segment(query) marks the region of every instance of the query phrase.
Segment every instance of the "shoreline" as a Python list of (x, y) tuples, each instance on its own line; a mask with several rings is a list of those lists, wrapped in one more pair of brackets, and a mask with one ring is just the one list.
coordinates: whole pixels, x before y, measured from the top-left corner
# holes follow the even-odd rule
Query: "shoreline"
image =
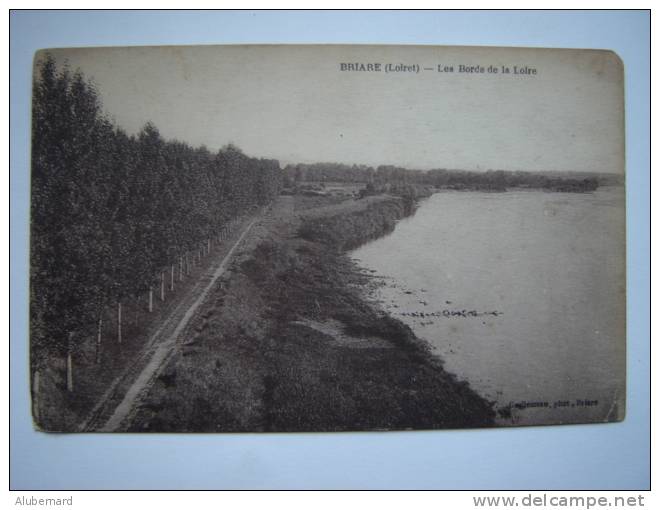
[[(410, 248), (420, 244), (424, 238), (443, 239), (457, 250), (456, 260), (465, 260), (465, 252), (453, 236), (446, 237), (427, 223), (440, 214), (438, 206), (451, 210), (455, 203), (439, 197), (433, 207), (419, 212), (426, 218), (419, 222), (414, 234), (403, 225), (391, 238), (377, 242), (363, 251), (359, 248), (353, 252), (356, 261), (373, 282), (366, 294), (373, 304), (410, 326), (417, 336), (428, 341), (450, 370), (464, 377), (478, 393), (493, 402), (497, 417), (496, 425), (509, 427), (567, 423), (588, 423), (601, 420), (609, 421), (612, 414), (607, 393), (589, 387), (590, 400), (601, 402), (604, 410), (601, 416), (596, 414), (578, 399), (571, 400), (572, 391), (579, 394), (580, 390), (565, 391), (539, 385), (535, 390), (528, 392), (524, 389), (527, 381), (535, 381), (535, 373), (528, 373), (522, 368), (525, 362), (509, 352), (498, 361), (499, 352), (516, 351), (515, 345), (525, 346), (531, 335), (519, 334), (511, 324), (516, 324), (518, 307), (512, 308), (497, 300), (502, 294), (489, 295), (488, 299), (476, 301), (461, 293), (460, 286), (475, 288), (474, 281), (469, 279), (458, 287), (442, 278), (429, 286), (427, 280), (417, 279), (417, 267), (424, 267), (426, 260), (423, 255), (418, 259)], [(572, 194), (560, 193), (556, 196), (541, 196), (542, 190), (537, 190), (539, 211), (546, 212), (548, 203), (556, 202), (572, 207), (586, 204), (590, 207), (612, 204), (616, 193), (624, 192), (623, 186), (604, 186), (589, 196), (572, 198)], [(485, 267), (493, 274), (497, 274), (494, 264), (482, 266), (478, 260), (469, 259), (469, 264), (453, 264), (435, 243), (430, 249), (442, 256), (437, 262), (445, 273), (466, 278), (465, 267)], [(524, 404), (535, 399), (543, 401), (555, 410), (545, 414), (529, 409), (541, 407)], [(494, 320), (506, 313), (508, 318), (496, 328), (480, 330), (482, 321)], [(563, 367), (561, 356), (548, 350), (548, 362)], [(406, 242), (410, 242), (402, 255), (392, 254), (392, 262), (386, 254)], [(562, 400), (571, 401), (576, 411), (571, 415), (561, 404)], [(491, 260), (499, 260), (502, 253), (500, 246), (498, 251), (489, 253)], [(492, 334), (493, 340), (480, 341), (483, 333)], [(480, 366), (474, 362), (482, 352), (486, 353)], [(491, 369), (497, 362), (504, 363), (501, 371)], [(541, 340), (548, 336), (541, 332), (533, 336)], [(492, 246), (483, 235), (479, 235), (486, 246)], [(506, 365), (506, 360), (517, 359), (518, 363)], [(518, 374), (514, 380), (501, 374)], [(534, 311), (528, 309), (523, 316), (529, 317)], [(487, 195), (479, 199), (492, 203)], [(504, 204), (507, 199), (500, 196), (499, 203)], [(484, 227), (476, 221), (480, 234)], [(427, 294), (428, 289), (435, 289), (436, 293)], [(496, 352), (492, 345), (501, 346)], [(522, 197), (528, 190), (520, 190)], [(490, 358), (493, 363), (482, 363)]]
[(326, 207), (308, 208), (284, 221), (265, 222), (251, 247), (237, 257), (223, 281), (213, 289), (181, 346), (150, 389), (128, 431), (268, 432), (360, 431), (490, 427), (496, 423), (492, 404), (443, 368), (443, 361), (408, 326), (375, 307), (367, 298), (364, 287), (370, 279), (349, 256), (348, 249), (391, 232), (398, 220), (415, 212), (400, 197), (382, 196)]

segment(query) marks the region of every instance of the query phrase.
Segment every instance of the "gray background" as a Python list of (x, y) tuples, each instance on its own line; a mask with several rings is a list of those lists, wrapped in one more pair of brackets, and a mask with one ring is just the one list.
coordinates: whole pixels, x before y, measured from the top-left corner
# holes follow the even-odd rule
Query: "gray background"
[[(392, 488), (501, 489), (597, 488), (640, 489), (649, 488), (650, 408), (649, 251), (649, 65), (650, 19), (645, 12), (338, 12), (25, 12), (11, 13), (10, 228), (10, 343), (10, 427), (10, 484), (12, 489)], [(84, 435), (51, 435), (33, 432), (29, 410), (27, 305), (28, 293), (29, 115), (32, 58), (36, 49), (72, 46), (255, 43), (320, 43), (324, 42), (517, 46), (614, 49), (624, 61), (626, 85), (628, 320), (628, 410), (625, 422), (615, 424), (462, 431), (314, 434)]]

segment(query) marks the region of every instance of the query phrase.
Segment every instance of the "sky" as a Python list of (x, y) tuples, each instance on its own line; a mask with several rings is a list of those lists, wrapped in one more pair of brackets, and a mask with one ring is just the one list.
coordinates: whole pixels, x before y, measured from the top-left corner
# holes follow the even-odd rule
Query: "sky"
[[(616, 55), (608, 51), (419, 46), (238, 46), (201, 46), (61, 49), (49, 51), (59, 63), (67, 61), (72, 70), (79, 69), (98, 86), (105, 112), (129, 133), (136, 133), (151, 120), (163, 136), (216, 150), (231, 142), (251, 156), (279, 159), (281, 163), (339, 162), (372, 165), (388, 164), (419, 169), (442, 168), (474, 170), (502, 169), (535, 171), (624, 172), (623, 66)], [(342, 71), (342, 64), (380, 64), (380, 71)], [(533, 68), (536, 74), (515, 74), (514, 66)], [(483, 68), (484, 72), (460, 72), (460, 66)], [(404, 65), (407, 70), (388, 72), (390, 66)], [(37, 62), (45, 53), (37, 53)]]

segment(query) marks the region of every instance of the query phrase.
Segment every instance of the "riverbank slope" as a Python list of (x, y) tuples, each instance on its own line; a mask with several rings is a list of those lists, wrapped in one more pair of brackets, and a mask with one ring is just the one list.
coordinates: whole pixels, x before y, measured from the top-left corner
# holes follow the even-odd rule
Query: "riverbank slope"
[(426, 343), (417, 338), (408, 326), (377, 309), (365, 299), (364, 286), (371, 280), (346, 256), (345, 250), (392, 230), (397, 220), (412, 212), (399, 197), (380, 196), (330, 205), (320, 203), (297, 209), (296, 197), (281, 197), (278, 209), (259, 225), (220, 283), (213, 289), (178, 350), (151, 387), (129, 429), (135, 431), (325, 431), (425, 429), (492, 426), (494, 419), (492, 405), (443, 368), (441, 360), (432, 355)]

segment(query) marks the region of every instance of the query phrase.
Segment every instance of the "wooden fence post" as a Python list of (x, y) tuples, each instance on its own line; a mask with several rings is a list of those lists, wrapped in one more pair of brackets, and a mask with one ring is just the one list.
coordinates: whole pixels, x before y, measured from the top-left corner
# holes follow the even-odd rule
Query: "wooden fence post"
[(97, 336), (96, 344), (95, 361), (96, 364), (100, 363), (101, 354), (102, 332), (102, 314), (101, 314), (98, 321)]
[(117, 338), (118, 344), (122, 344), (122, 309), (121, 302), (118, 302), (117, 323)]
[(72, 343), (73, 333), (69, 332), (68, 336), (67, 347), (66, 370), (67, 391), (72, 393), (74, 388), (73, 379)]

